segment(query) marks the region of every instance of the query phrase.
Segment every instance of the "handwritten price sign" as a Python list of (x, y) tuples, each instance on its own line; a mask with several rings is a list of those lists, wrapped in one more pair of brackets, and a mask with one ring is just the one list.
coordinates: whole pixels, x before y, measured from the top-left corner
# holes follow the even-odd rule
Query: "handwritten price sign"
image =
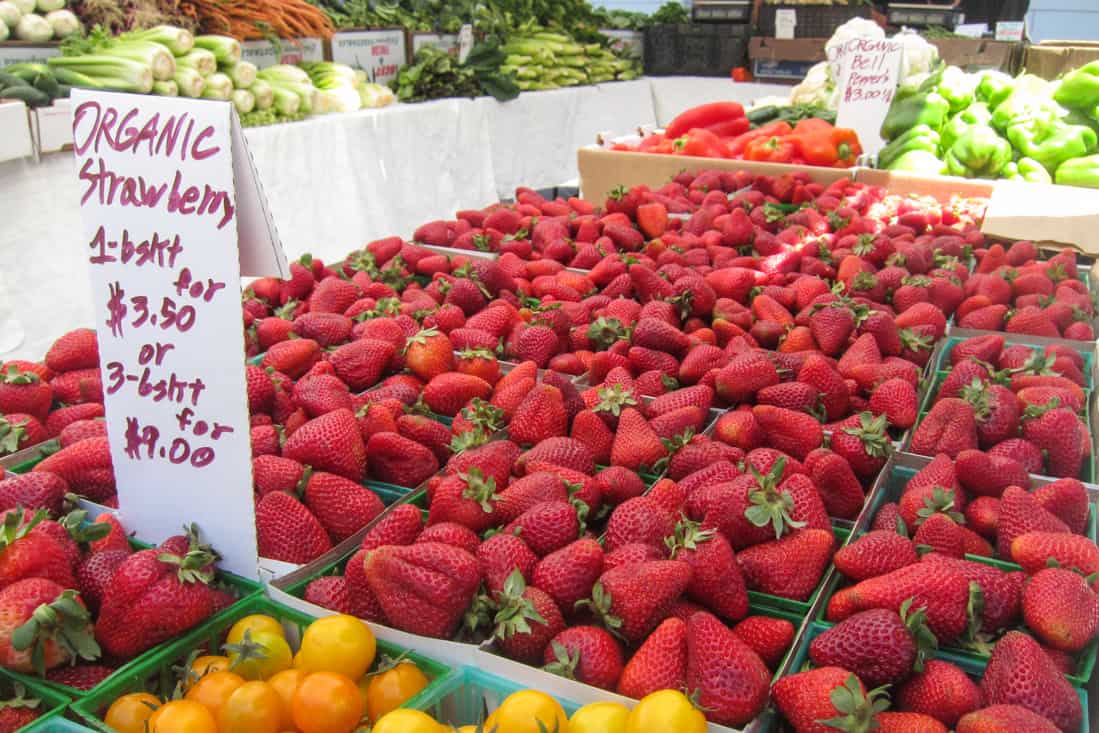
[(74, 90), (74, 141), (88, 260), (96, 306), (107, 421), (121, 510), (126, 525), (145, 540), (158, 541), (178, 532), (184, 522), (196, 521), (224, 558), (224, 567), (243, 575), (256, 576), (256, 552), (240, 287), (237, 193), (234, 176), (234, 123), (228, 103), (93, 92)]
[(878, 132), (897, 90), (904, 46), (900, 41), (888, 39), (854, 38), (834, 50), (829, 60), (836, 74), (840, 96), (837, 118), (837, 126), (856, 129), (863, 149), (867, 153), (876, 153), (884, 143)]

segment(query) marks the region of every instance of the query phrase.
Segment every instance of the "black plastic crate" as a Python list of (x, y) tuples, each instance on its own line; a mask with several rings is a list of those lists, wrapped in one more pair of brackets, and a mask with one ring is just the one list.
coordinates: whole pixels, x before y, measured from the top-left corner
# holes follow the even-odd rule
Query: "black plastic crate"
[(776, 14), (778, 10), (793, 10), (796, 14), (795, 38), (829, 38), (838, 27), (853, 18), (860, 17), (869, 19), (871, 15), (871, 5), (845, 5), (845, 6), (765, 4), (761, 7), (758, 21), (759, 29), (758, 35), (772, 37), (776, 36)]
[(686, 75), (727, 77), (732, 69), (746, 64), (749, 26), (745, 24), (659, 24), (650, 27), (646, 32), (644, 66), (646, 75)]

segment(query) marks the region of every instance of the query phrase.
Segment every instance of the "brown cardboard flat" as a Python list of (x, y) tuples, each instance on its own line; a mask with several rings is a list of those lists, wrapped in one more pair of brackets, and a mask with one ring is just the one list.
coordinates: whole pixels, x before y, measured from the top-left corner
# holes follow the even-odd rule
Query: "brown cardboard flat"
[(749, 43), (749, 58), (753, 60), (761, 59), (765, 60), (818, 62), (826, 60), (825, 47), (828, 38), (808, 38), (778, 39), (769, 37), (753, 36)]
[(629, 187), (644, 184), (654, 187), (663, 186), (682, 171), (722, 170), (733, 171), (746, 170), (758, 175), (780, 175), (798, 172), (807, 172), (813, 180), (826, 184), (854, 175), (854, 169), (833, 169), (744, 161), (617, 151), (589, 147), (578, 150), (581, 197), (590, 201), (603, 202), (614, 188), (621, 186)]
[(1017, 240), (1028, 239), (1036, 242), (1069, 245), (1082, 252), (1092, 255), (1099, 255), (1099, 194), (1096, 190), (1062, 185), (996, 181), (982, 228), (986, 234)]
[(1026, 50), (1023, 66), (1027, 72), (1049, 80), (1056, 79), (1067, 71), (1099, 58), (1099, 42), (1077, 41), (1045, 41), (1040, 44), (1029, 46)]
[(930, 39), (930, 42), (938, 48), (940, 58), (948, 64), (957, 66), (968, 71), (984, 69), (996, 69), (1013, 74), (1021, 63), (1023, 47), (1021, 43), (1015, 42), (965, 38)]

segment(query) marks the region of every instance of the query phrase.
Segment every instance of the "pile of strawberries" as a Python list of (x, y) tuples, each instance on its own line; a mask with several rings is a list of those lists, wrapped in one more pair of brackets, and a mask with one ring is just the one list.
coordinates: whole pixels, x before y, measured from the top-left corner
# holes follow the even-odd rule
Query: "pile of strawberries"
[(1090, 430), (1083, 418), (1087, 401), (1085, 389), (1090, 386), (1084, 374), (1085, 362), (1080, 351), (1065, 345), (1056, 344), (1040, 349), (1020, 344), (1007, 344), (1003, 336), (992, 334), (962, 341), (949, 352), (951, 369), (938, 387), (931, 409), (912, 433), (909, 451), (928, 456), (944, 453), (952, 457), (978, 449), (987, 450), (995, 464), (989, 477), (992, 481), (1009, 471), (1013, 477), (1026, 472), (1059, 477), (1078, 477), (1092, 451)]
[(1086, 341), (1095, 341), (1096, 304), (1087, 287), (1079, 278), (1076, 253), (1068, 248), (1046, 260), (1039, 260), (1039, 252), (1031, 241), (1018, 241), (1005, 250), (1003, 245), (993, 244), (986, 249), (975, 249), (978, 262), (975, 272), (965, 284), (966, 299), (958, 306), (957, 323), (960, 327)]
[(77, 690), (89, 690), (143, 652), (194, 627), (235, 601), (236, 597), (215, 582), (216, 553), (200, 543), (194, 526), (186, 534), (168, 538), (158, 547), (134, 551), (123, 527), (112, 514), (103, 514), (90, 523), (82, 509), (63, 514), (67, 483), (58, 475), (44, 470), (0, 479), (0, 619), (0, 666), (17, 673), (34, 674)]

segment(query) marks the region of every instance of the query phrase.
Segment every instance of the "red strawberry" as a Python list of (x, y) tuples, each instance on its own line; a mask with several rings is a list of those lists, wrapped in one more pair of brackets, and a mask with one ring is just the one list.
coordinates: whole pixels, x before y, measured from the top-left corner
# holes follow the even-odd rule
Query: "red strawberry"
[(630, 543), (640, 542), (663, 548), (666, 537), (672, 536), (675, 530), (675, 519), (654, 501), (647, 497), (642, 496), (629, 499), (616, 507), (608, 521), (604, 543), (608, 552)]
[(1070, 733), (1079, 729), (1082, 713), (1080, 701), (1075, 691), (1035, 640), (1021, 632), (1009, 630), (994, 647), (981, 683), (985, 702), (991, 705), (1020, 705), (1050, 720), (1064, 733)]
[(1065, 478), (1040, 486), (1033, 491), (1032, 495), (1042, 507), (1062, 520), (1074, 534), (1083, 534), (1087, 524), (1090, 508), (1087, 492), (1082, 483), (1074, 478)]
[(894, 530), (874, 530), (864, 535), (837, 551), (834, 558), (835, 567), (848, 578), (858, 581), (886, 574), (905, 566), (917, 563), (919, 560), (914, 543)]
[(603, 628), (592, 626), (578, 626), (566, 629), (557, 634), (545, 648), (543, 658), (545, 671), (607, 690), (614, 690), (622, 674), (623, 668), (622, 651), (618, 641)]
[(393, 626), (407, 632), (438, 638), (447, 638), (454, 632), (473, 599), (480, 582), (478, 560), (466, 552), (449, 545), (437, 543), (420, 543), (408, 546), (383, 546), (368, 554), (365, 561), (365, 574), (370, 588)]
[(1082, 445), (1087, 433), (1080, 420), (1071, 409), (1058, 407), (1059, 402), (1055, 399), (1044, 406), (1031, 405), (1024, 410), (1022, 437), (1031, 442), (1046, 453), (1046, 467), (1048, 474), (1057, 477), (1076, 477), (1079, 473), (1083, 458)]
[(437, 543), (449, 545), (464, 550), (473, 556), (480, 545), (480, 537), (471, 529), (463, 525), (452, 522), (441, 522), (425, 527), (413, 544), (430, 543)]
[(921, 455), (937, 455), (943, 452), (952, 458), (964, 450), (978, 447), (976, 419), (973, 407), (963, 400), (955, 398), (948, 398), (937, 401), (915, 430), (910, 441), (910, 450)]
[(452, 417), (468, 402), (475, 398), (488, 399), (492, 391), (491, 385), (479, 377), (455, 372), (445, 372), (436, 376), (424, 387), (423, 398), (428, 407), (436, 414)]
[(547, 501), (536, 505), (505, 526), (504, 531), (518, 534), (539, 557), (544, 557), (576, 540), (582, 530), (576, 509), (567, 501)]
[(68, 484), (70, 491), (83, 496), (93, 501), (102, 501), (112, 496), (115, 492), (115, 482), (109, 445), (106, 437), (84, 439), (62, 449), (46, 458), (32, 469), (33, 472), (46, 472), (56, 474)]
[(849, 308), (837, 305), (836, 307), (824, 307), (817, 311), (810, 317), (809, 326), (813, 336), (821, 351), (827, 355), (833, 356), (839, 354), (847, 344), (849, 338), (855, 328), (855, 316)]
[(749, 722), (762, 711), (767, 702), (771, 674), (764, 663), (754, 651), (712, 614), (701, 612), (691, 617), (687, 624), (687, 644), (688, 650), (687, 689), (697, 690), (700, 705), (706, 708), (708, 719), (723, 725), (738, 726)]
[(850, 394), (843, 378), (830, 361), (815, 354), (808, 357), (798, 373), (796, 381), (809, 384), (819, 390), (827, 421), (839, 419), (847, 414)]
[(10, 511), (4, 514), (0, 537), (0, 586), (6, 586), (24, 578), (39, 577), (47, 579), (69, 589), (74, 586), (73, 564), (64, 544), (49, 533), (36, 530), (46, 518), (46, 513), (40, 510), (32, 515), (17, 511)]
[(256, 525), (258, 549), (262, 557), (293, 563), (307, 563), (331, 549), (330, 537), (318, 520), (301, 502), (289, 494), (277, 491), (265, 495), (256, 506)]
[(47, 472), (32, 472), (24, 474), (9, 474), (7, 478), (0, 480), (0, 510), (5, 512), (20, 507), (29, 510), (43, 509), (53, 516), (60, 516), (65, 495), (69, 490), (68, 484), (58, 475)]
[(510, 439), (521, 444), (536, 444), (548, 438), (565, 436), (568, 431), (568, 419), (561, 392), (558, 388), (545, 384), (538, 384), (530, 391), (518, 406), (515, 411), (508, 429)]
[(1020, 730), (1030, 733), (1057, 733), (1060, 729), (1046, 718), (1021, 705), (1008, 705), (998, 704), (985, 707), (967, 714), (958, 721), (956, 733), (1015, 733)]
[(1008, 487), (1001, 497), (999, 517), (997, 527), (997, 552), (1002, 559), (1012, 559), (1012, 542), (1018, 537), (1029, 532), (1070, 532), (1068, 526), (1053, 514), (1042, 507), (1035, 497), (1019, 487)]
[(327, 471), (358, 482), (363, 476), (366, 452), (354, 413), (347, 409), (341, 409), (322, 415), (307, 422), (290, 435), (283, 450), (283, 455), (322, 471)]
[(368, 470), (371, 476), (382, 481), (408, 487), (416, 487), (436, 472), (439, 467), (438, 461), (431, 450), (409, 439), (394, 433), (377, 433), (371, 436), (366, 446), (366, 452), (368, 459)]
[(388, 511), (372, 527), (364, 537), (360, 547), (367, 550), (372, 550), (385, 545), (408, 545), (413, 543), (423, 529), (423, 521), (420, 509), (412, 504), (398, 504)]
[(716, 376), (716, 391), (721, 398), (730, 404), (734, 404), (751, 401), (759, 390), (779, 382), (779, 377), (773, 362), (760, 352), (747, 352), (734, 357)]
[(865, 688), (856, 676), (847, 670), (837, 667), (822, 667), (782, 677), (773, 685), (772, 693), (776, 706), (781, 714), (797, 733), (829, 733), (835, 729), (827, 721), (840, 720), (862, 708), (867, 704)]
[(1073, 653), (1080, 651), (1099, 631), (1099, 597), (1089, 586), (1084, 577), (1070, 570), (1059, 568), (1046, 568), (1033, 575), (1024, 587), (1022, 598), (1023, 618), (1029, 628), (1042, 641), (1053, 648)]
[(294, 380), (303, 376), (320, 358), (320, 345), (312, 339), (292, 339), (272, 344), (263, 357), (260, 366), (265, 369), (270, 368), (287, 375)]
[(625, 666), (620, 677), (617, 688), (619, 694), (638, 699), (661, 689), (678, 689), (686, 685), (687, 651), (687, 624), (678, 618), (668, 618), (662, 622), (644, 641)]
[(405, 355), (405, 361), (409, 369), (418, 377), (426, 382), (438, 375), (448, 371), (452, 371), (454, 366), (453, 347), (450, 339), (436, 329), (431, 328), (420, 331), (407, 340)]
[(668, 209), (664, 204), (657, 202), (638, 205), (636, 209), (637, 225), (643, 234), (650, 239), (662, 236), (668, 227)]
[(921, 548), (929, 548), (935, 552), (955, 558), (962, 558), (965, 553), (965, 538), (960, 527), (951, 516), (935, 511), (928, 516), (920, 518), (917, 522), (917, 528), (913, 540), (916, 546)]
[(896, 684), (907, 678), (911, 672), (922, 672), (925, 655), (938, 644), (926, 625), (926, 613), (921, 609), (912, 609), (911, 600), (901, 604), (900, 613), (882, 609), (873, 609), (856, 613), (814, 638), (809, 649), (809, 656), (816, 666), (838, 666), (852, 671), (868, 684), (876, 686)]
[(747, 616), (735, 625), (732, 630), (741, 640), (756, 652), (771, 670), (776, 670), (792, 644), (796, 629), (792, 623), (785, 619), (762, 615)]
[(980, 708), (982, 700), (980, 689), (961, 668), (947, 661), (933, 659), (925, 662), (923, 671), (916, 673), (898, 688), (895, 699), (895, 704), (899, 710), (921, 713), (933, 717), (952, 729), (962, 717)]
[(34, 372), (20, 371), (16, 366), (9, 366), (5, 372), (0, 375), (0, 413), (18, 413), (31, 415), (39, 420), (45, 421), (53, 400), (53, 389)]
[(537, 557), (520, 538), (510, 534), (498, 533), (489, 538), (479, 545), (476, 554), (487, 590), (491, 593), (503, 590), (504, 583), (514, 570), (518, 570), (529, 583), (533, 569), (538, 561)]
[(834, 545), (834, 540), (831, 532), (819, 529), (806, 529), (795, 532), (781, 539), (755, 545), (740, 552), (737, 559), (749, 588), (780, 597), (803, 601), (809, 598), (819, 581), (830, 560)]
[(513, 351), (517, 361), (532, 361), (540, 368), (545, 368), (552, 357), (560, 350), (560, 339), (553, 329), (542, 325), (533, 325), (517, 330), (518, 334)]
[(667, 538), (670, 559), (683, 561), (691, 566), (692, 574), (687, 590), (687, 596), (728, 621), (737, 621), (748, 613), (748, 597), (745, 584), (731, 546), (724, 536), (713, 529), (703, 530), (699, 524), (683, 518), (676, 526), (674, 536)]
[(589, 607), (606, 627), (615, 631), (628, 642), (635, 643), (645, 638), (668, 614), (672, 605), (689, 583), (691, 572), (689, 565), (676, 561), (652, 561), (622, 565), (603, 573), (593, 588), (592, 598), (577, 605)]
[(863, 412), (858, 415), (854, 415), (838, 424), (832, 435), (831, 450), (848, 462), (855, 474), (865, 479), (873, 477), (882, 469), (892, 447), (886, 432), (888, 424), (884, 415), (874, 416), (869, 412)]
[(918, 410), (918, 399), (916, 390), (908, 381), (894, 377), (883, 382), (874, 390), (869, 405), (870, 411), (875, 415), (885, 415), (889, 424), (895, 427), (906, 430), (915, 424)]
[(1058, 566), (1079, 571), (1085, 575), (1092, 575), (1099, 570), (1099, 549), (1088, 538), (1061, 532), (1050, 532), (1034, 531), (1017, 536), (1011, 543), (1011, 557), (1029, 574), (1033, 574), (1046, 567), (1052, 559)]
[(806, 414), (767, 405), (759, 405), (753, 408), (753, 413), (758, 421), (766, 437), (767, 445), (790, 455), (803, 461), (812, 450), (819, 447), (823, 440), (823, 429), (815, 419)]
[(981, 611), (981, 628), (987, 632), (992, 633), (1016, 623), (1019, 615), (1020, 590), (1025, 577), (1020, 572), (1004, 572), (995, 567), (978, 562), (950, 557), (939, 553), (925, 554), (921, 560), (922, 564), (938, 564), (960, 575), (971, 584), (976, 583), (981, 589), (983, 596), (983, 607)]
[(979, 496), (988, 497), (999, 497), (1009, 485), (1028, 485), (1029, 479), (1025, 467), (1013, 459), (987, 454), (977, 450), (966, 450), (959, 453), (955, 460), (955, 470), (959, 483), (968, 491)]
[(590, 596), (594, 585), (603, 572), (604, 560), (603, 547), (597, 542), (587, 538), (577, 540), (562, 548), (548, 554), (534, 566), (530, 579), (531, 584), (549, 594), (566, 615), (571, 615), (578, 601)]
[(384, 511), (385, 507), (377, 495), (360, 485), (341, 476), (323, 472), (315, 472), (309, 478), (305, 486), (304, 499), (309, 508), (328, 532), (334, 543), (338, 543), (355, 533)]
[(829, 515), (836, 518), (853, 520), (861, 510), (864, 502), (864, 492), (860, 482), (845, 459), (829, 450), (816, 449), (806, 457), (806, 466), (812, 480)]
[(99, 367), (99, 358), (97, 338), (94, 330), (86, 328), (80, 328), (68, 332), (57, 339), (48, 350), (44, 359), (45, 366), (58, 373)]
[(494, 510), (497, 499), (495, 479), (485, 477), (479, 468), (471, 468), (468, 473), (454, 474), (444, 478), (435, 488), (431, 496), (429, 513), (427, 522), (428, 526), (446, 522), (456, 523), (469, 528), (478, 533), (487, 530), (495, 524)]
[(659, 472), (658, 464), (666, 455), (666, 450), (660, 439), (639, 411), (632, 408), (628, 408), (622, 413), (612, 447), (611, 460), (613, 464), (636, 470), (647, 470)]
[(504, 584), (503, 590), (495, 595), (495, 601), (499, 608), (494, 619), (496, 625), (493, 636), (506, 656), (530, 664), (534, 664), (542, 659), (544, 650), (550, 645), (550, 641), (565, 629), (565, 622), (559, 609), (549, 595), (535, 587), (528, 587), (519, 571), (513, 571)]
[(355, 615), (357, 610), (352, 599), (349, 582), (345, 576), (324, 576), (311, 581), (304, 590), (304, 600), (329, 610), (342, 614)]

